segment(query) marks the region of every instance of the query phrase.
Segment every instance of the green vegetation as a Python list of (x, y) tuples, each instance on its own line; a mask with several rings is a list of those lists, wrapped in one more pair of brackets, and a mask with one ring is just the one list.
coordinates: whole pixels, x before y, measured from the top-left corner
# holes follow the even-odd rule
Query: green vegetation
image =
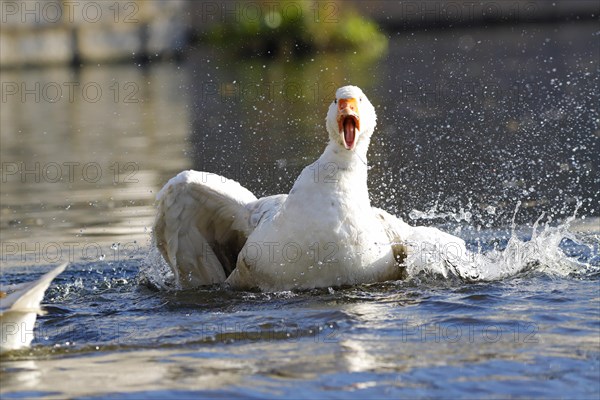
[(288, 0), (276, 2), (277, 6), (273, 7), (273, 2), (261, 1), (260, 14), (253, 10), (246, 10), (242, 2), (236, 18), (230, 18), (218, 22), (209, 30), (204, 39), (227, 49), (239, 55), (253, 54), (263, 56), (300, 55), (313, 53), (324, 50), (331, 51), (355, 51), (366, 57), (377, 57), (387, 50), (387, 37), (379, 31), (376, 23), (361, 15), (352, 8), (350, 4), (337, 1), (325, 2)]

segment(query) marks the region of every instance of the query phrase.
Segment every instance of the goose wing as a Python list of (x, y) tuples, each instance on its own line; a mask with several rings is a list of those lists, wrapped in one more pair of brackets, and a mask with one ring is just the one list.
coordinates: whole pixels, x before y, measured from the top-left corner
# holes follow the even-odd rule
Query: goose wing
[(36, 281), (23, 283), (16, 286), (11, 293), (0, 292), (0, 354), (4, 352), (28, 347), (33, 339), (32, 334), (37, 315), (42, 313), (40, 305), (43, 299), (45, 292), (54, 278), (66, 269), (66, 263), (55, 268), (41, 277)]
[(403, 264), (407, 256), (407, 239), (411, 233), (411, 227), (396, 217), (381, 209), (373, 207), (372, 208), (376, 218), (382, 226), (390, 242), (395, 260), (398, 264)]
[(215, 174), (190, 170), (182, 172), (168, 182), (157, 195), (158, 211), (153, 232), (156, 245), (174, 273), (177, 282), (184, 288), (188, 288), (223, 282), (235, 267), (238, 254), (257, 223), (256, 209), (259, 202), (254, 195), (237, 182)]
[(452, 274), (467, 280), (473, 280), (476, 275), (473, 271), (466, 271), (461, 267), (472, 253), (468, 252), (464, 240), (433, 227), (418, 226), (414, 227), (409, 225), (400, 219), (378, 208), (373, 208), (376, 216), (382, 224), (391, 241), (396, 260), (400, 262), (407, 267), (409, 271), (417, 272), (427, 266), (432, 270), (432, 266), (437, 266), (437, 270), (445, 276)]
[(41, 313), (40, 303), (43, 299), (45, 291), (56, 276), (63, 272), (67, 265), (67, 262), (58, 266), (44, 275), (36, 281), (23, 283), (18, 285), (8, 294), (1, 292), (0, 299), (0, 317), (7, 313)]

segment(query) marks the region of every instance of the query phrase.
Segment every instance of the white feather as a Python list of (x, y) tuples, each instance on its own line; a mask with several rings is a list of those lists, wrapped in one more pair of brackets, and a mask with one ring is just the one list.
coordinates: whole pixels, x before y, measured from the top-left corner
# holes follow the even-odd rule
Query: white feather
[(66, 269), (67, 264), (65, 263), (53, 269), (34, 282), (28, 282), (20, 284), (12, 289), (12, 291), (4, 297), (0, 299), (0, 323), (1, 327), (0, 348), (0, 352), (3, 352), (28, 347), (33, 339), (33, 332), (36, 316), (42, 314), (40, 304), (43, 299), (46, 290), (54, 278)]
[(235, 261), (229, 262), (226, 254), (220, 254), (230, 248), (239, 250), (250, 232), (250, 209), (248, 205), (256, 200), (255, 196), (236, 182), (213, 174), (194, 171), (184, 171), (169, 181), (158, 194), (158, 213), (154, 228), (154, 235), (156, 244), (171, 267), (180, 285), (185, 288), (224, 282), (228, 273), (235, 267)]

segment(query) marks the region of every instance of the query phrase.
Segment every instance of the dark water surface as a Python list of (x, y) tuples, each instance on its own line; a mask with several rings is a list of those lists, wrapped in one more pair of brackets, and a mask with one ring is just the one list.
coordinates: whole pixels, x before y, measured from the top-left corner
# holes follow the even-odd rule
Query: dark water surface
[[(1, 129), (2, 186), (0, 190), (1, 288), (36, 278), (52, 264), (68, 260), (74, 262), (52, 285), (45, 298), (47, 314), (38, 319), (33, 349), (3, 356), (0, 367), (2, 398), (62, 397), (179, 398), (185, 397), (394, 398), (558, 398), (597, 399), (600, 394), (600, 180), (598, 176), (600, 122), (598, 118), (600, 59), (597, 23), (398, 34), (392, 39), (387, 57), (370, 61), (353, 54), (318, 55), (300, 60), (231, 60), (224, 54), (200, 47), (182, 64), (87, 66), (77, 71), (60, 68), (1, 72), (2, 81), (29, 84), (97, 83), (103, 95), (95, 102), (76, 90), (74, 100), (48, 101), (53, 92), (34, 97), (10, 96), (2, 100)], [(288, 191), (300, 169), (320, 155), (325, 143), (324, 117), (335, 88), (349, 82), (361, 87), (376, 107), (380, 121), (369, 152), (372, 201), (414, 224), (435, 225), (464, 238), (476, 254), (480, 280), (468, 283), (432, 268), (414, 272), (406, 281), (304, 292), (259, 293), (231, 291), (218, 287), (192, 291), (157, 291), (146, 283), (159, 278), (158, 259), (148, 251), (154, 196), (170, 176), (185, 168), (203, 169), (237, 179), (258, 196)], [(541, 217), (535, 234), (531, 226)]]

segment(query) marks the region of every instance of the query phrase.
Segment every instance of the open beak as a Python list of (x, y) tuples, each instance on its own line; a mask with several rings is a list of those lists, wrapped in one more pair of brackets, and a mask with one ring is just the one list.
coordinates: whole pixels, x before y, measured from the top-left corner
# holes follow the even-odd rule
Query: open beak
[(339, 99), (337, 103), (338, 105), (337, 121), (340, 135), (341, 134), (344, 145), (347, 150), (352, 150), (355, 146), (357, 134), (360, 132), (360, 121), (358, 112), (357, 101), (353, 97), (348, 99)]

